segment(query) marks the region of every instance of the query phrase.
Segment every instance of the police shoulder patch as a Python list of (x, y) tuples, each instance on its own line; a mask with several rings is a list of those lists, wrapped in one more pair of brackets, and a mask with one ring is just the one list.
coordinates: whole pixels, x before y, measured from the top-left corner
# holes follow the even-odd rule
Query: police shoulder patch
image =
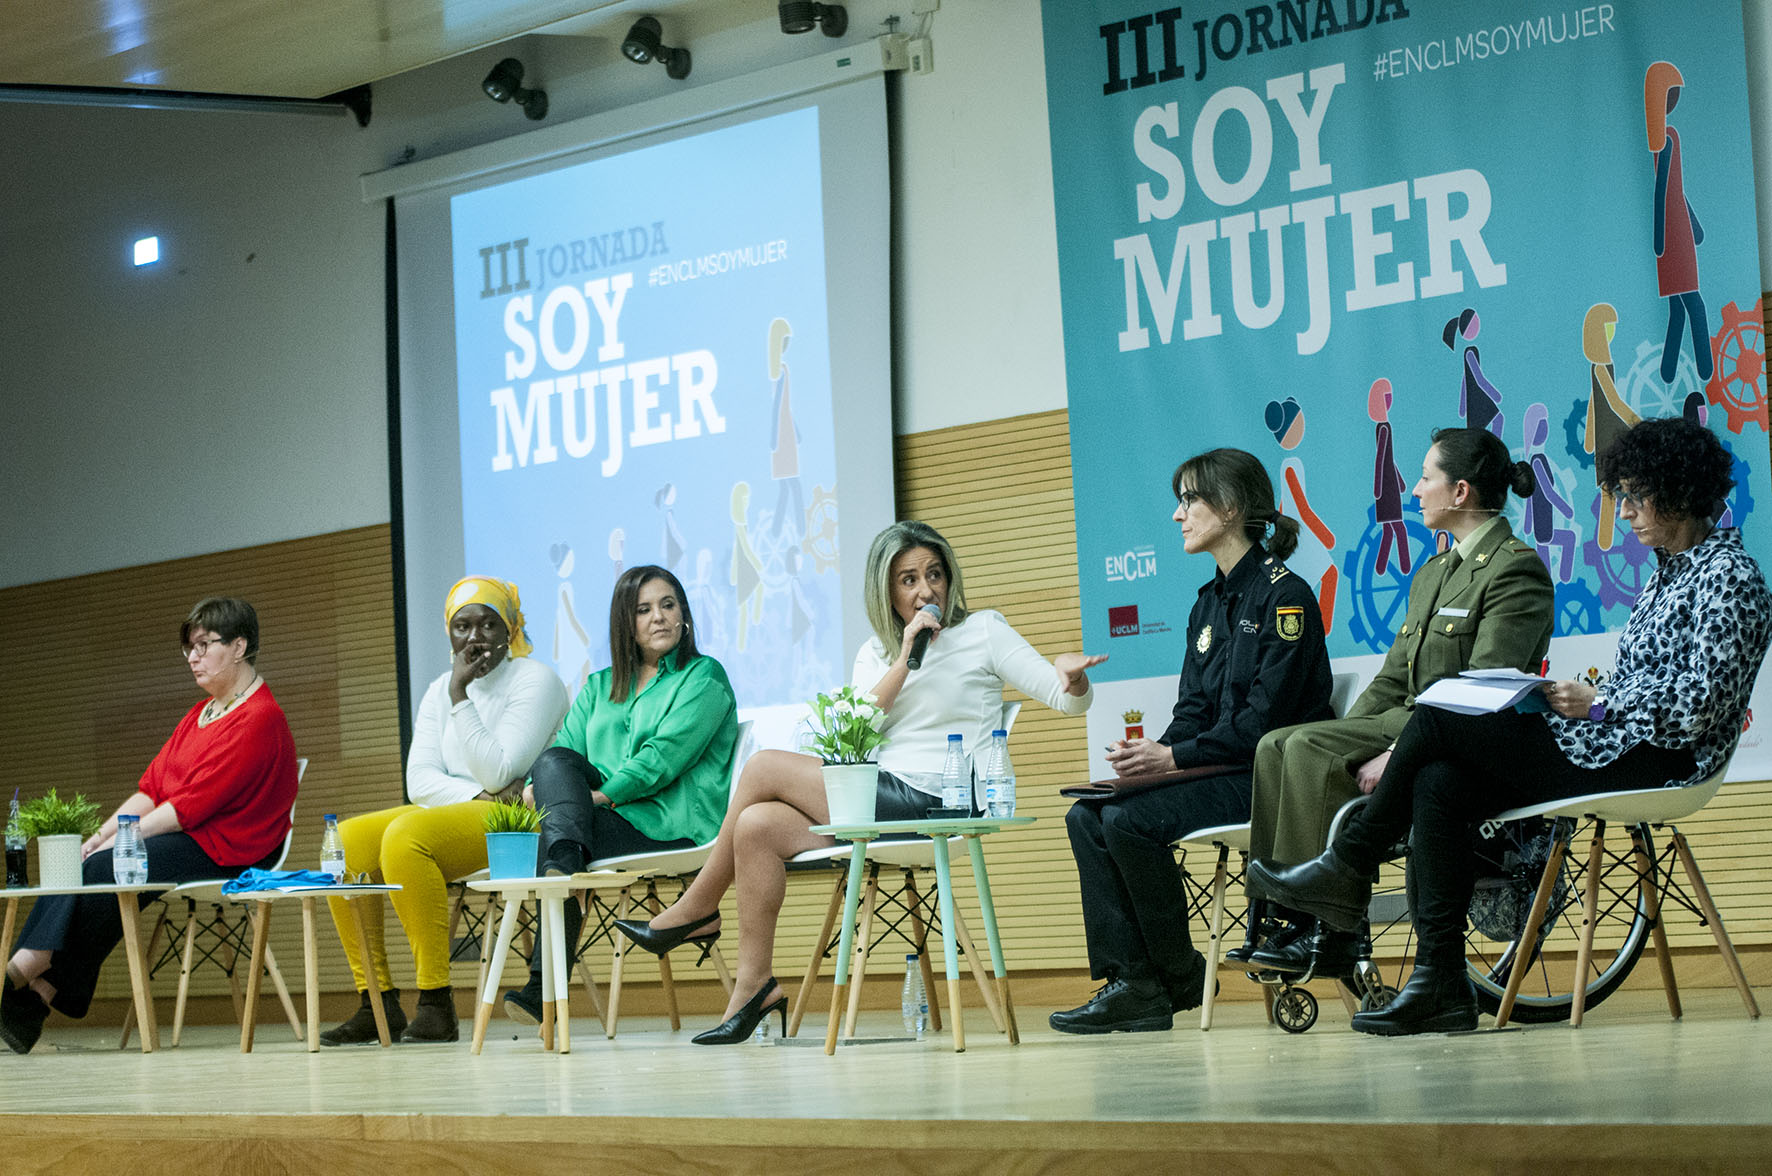
[(1278, 606), (1276, 610), (1276, 631), (1281, 638), (1287, 641), (1297, 641), (1302, 635), (1304, 627), (1303, 622), (1304, 609), (1299, 606)]

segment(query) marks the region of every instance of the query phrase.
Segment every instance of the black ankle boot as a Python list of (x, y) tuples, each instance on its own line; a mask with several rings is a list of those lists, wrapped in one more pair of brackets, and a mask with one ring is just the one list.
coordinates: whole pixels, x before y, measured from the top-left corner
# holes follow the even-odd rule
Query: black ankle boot
[(1251, 899), (1245, 919), (1246, 937), (1242, 945), (1225, 951), (1222, 958), (1235, 963), (1247, 963), (1253, 953), (1265, 939), (1279, 928), (1272, 916), (1270, 903), (1262, 899)]
[(1449, 957), (1442, 961), (1419, 959), (1404, 988), (1382, 1009), (1355, 1014), (1351, 1026), (1358, 1031), (1376, 1035), (1395, 1036), (1440, 1032), (1468, 1032), (1478, 1028), (1478, 1008), (1475, 992), (1468, 977), (1463, 957)]
[[(360, 993), (360, 1007), (351, 1017), (337, 1026), (320, 1034), (320, 1043), (328, 1047), (373, 1043), (380, 1043), (368, 992)], [(398, 1042), (408, 1021), (399, 1003), (400, 990), (396, 988), (380, 992), (391, 1041)]]
[(1354, 868), (1342, 860), (1332, 846), (1317, 857), (1299, 865), (1283, 866), (1273, 862), (1255, 861), (1250, 863), (1247, 872), (1250, 887), (1268, 898), (1316, 917), (1336, 930), (1351, 932), (1358, 930), (1366, 917), (1372, 886), (1372, 874)]
[(399, 1040), (403, 1043), (431, 1043), (454, 1042), (459, 1039), (459, 1020), (453, 1001), (452, 989), (448, 986), (434, 989), (420, 989), (414, 1018), (406, 1027)]
[(532, 972), (527, 983), (520, 989), (507, 990), (503, 996), (503, 1004), (508, 1018), (514, 1022), (532, 1025), (540, 1025), (543, 1017), (542, 980), (539, 972)]

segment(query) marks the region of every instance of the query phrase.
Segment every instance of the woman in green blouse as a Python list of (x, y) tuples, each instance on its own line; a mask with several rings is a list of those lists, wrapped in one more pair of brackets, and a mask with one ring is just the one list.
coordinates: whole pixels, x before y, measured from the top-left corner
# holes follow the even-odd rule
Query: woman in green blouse
[[(615, 583), (610, 609), (611, 666), (591, 676), (575, 700), (553, 744), (533, 764), (525, 799), (546, 809), (541, 828), (539, 872), (568, 875), (582, 871), (590, 861), (620, 855), (690, 847), (714, 839), (725, 814), (737, 726), (735, 700), (726, 672), (716, 659), (697, 653), (688, 601), (678, 578), (662, 566), (644, 565), (626, 570)], [(540, 1023), (541, 983), (537, 950), (526, 987), (506, 993), (504, 1003), (513, 1019)], [(566, 903), (565, 942), (576, 944), (583, 918), (577, 902)]]

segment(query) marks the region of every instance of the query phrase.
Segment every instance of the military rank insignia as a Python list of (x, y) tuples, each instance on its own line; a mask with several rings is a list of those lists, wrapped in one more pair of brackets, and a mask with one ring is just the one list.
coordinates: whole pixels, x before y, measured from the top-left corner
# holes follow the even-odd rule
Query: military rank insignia
[(1202, 628), (1195, 642), (1196, 651), (1201, 655), (1205, 655), (1210, 649), (1213, 638), (1212, 630), (1209, 624)]
[(1284, 606), (1276, 608), (1276, 631), (1281, 638), (1288, 641), (1297, 641), (1303, 633), (1303, 608), (1296, 606)]

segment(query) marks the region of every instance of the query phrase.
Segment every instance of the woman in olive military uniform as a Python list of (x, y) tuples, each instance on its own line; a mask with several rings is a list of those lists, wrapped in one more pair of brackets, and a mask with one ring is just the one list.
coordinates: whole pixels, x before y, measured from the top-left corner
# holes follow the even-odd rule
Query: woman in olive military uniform
[(1206, 965), (1188, 936), (1188, 903), (1169, 845), (1195, 829), (1243, 822), (1249, 815), (1252, 762), (1259, 739), (1272, 728), (1330, 717), (1331, 677), (1319, 607), (1311, 587), (1280, 562), (1296, 547), (1298, 523), (1277, 513), (1271, 479), (1255, 457), (1239, 449), (1216, 449), (1188, 459), (1171, 479), (1186, 552), (1212, 554), (1218, 571), (1201, 589), (1188, 621), (1186, 649), (1173, 720), (1160, 739), (1120, 741), (1107, 754), (1119, 777), (1144, 776), (1209, 765), (1226, 765), (1224, 772), (1107, 799), (1079, 801), (1067, 815), (1068, 832), (1078, 867), (1092, 976), (1106, 983), (1093, 999), (1077, 1008), (1052, 1014), (1050, 1025), (1062, 1033), (1094, 1033), (1169, 1029), (1173, 1012), (1197, 1007), (1202, 999)]

